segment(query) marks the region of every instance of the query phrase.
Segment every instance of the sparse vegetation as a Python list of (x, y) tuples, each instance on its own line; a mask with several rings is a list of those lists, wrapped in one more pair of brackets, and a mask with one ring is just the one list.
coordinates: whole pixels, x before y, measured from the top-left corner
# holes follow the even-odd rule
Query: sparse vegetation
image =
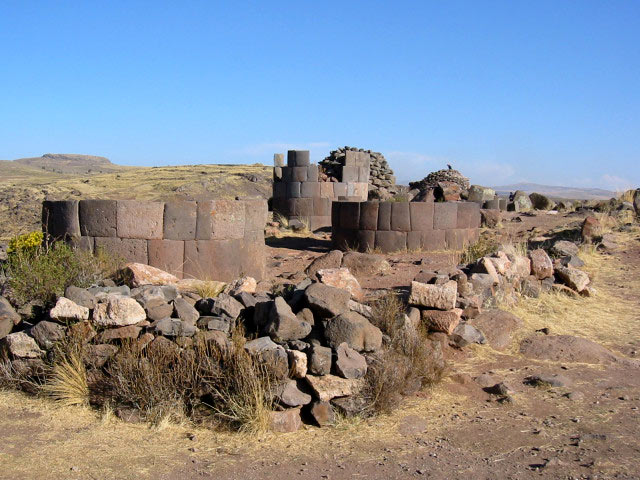
[(89, 404), (89, 390), (86, 367), (82, 357), (82, 348), (80, 344), (71, 339), (58, 345), (54, 354), (54, 359), (52, 364), (50, 373), (42, 387), (42, 391), (53, 398), (60, 403), (67, 406), (76, 405), (85, 406)]
[(498, 241), (494, 237), (486, 235), (481, 235), (478, 241), (472, 244), (468, 245), (466, 249), (462, 253), (460, 257), (460, 263), (466, 264), (470, 264), (485, 256), (493, 253), (498, 249), (499, 245)]

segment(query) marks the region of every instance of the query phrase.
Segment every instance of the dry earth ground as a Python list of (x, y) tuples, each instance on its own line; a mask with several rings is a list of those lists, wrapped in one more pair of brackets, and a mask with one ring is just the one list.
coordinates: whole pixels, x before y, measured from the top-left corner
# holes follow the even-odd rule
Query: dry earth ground
[[(341, 421), (337, 427), (328, 429), (309, 428), (292, 434), (252, 436), (214, 432), (185, 422), (181, 425), (163, 424), (157, 427), (123, 423), (107, 412), (96, 412), (82, 408), (59, 407), (50, 401), (10, 392), (0, 392), (0, 478), (86, 479), (285, 478), (317, 479), (368, 478), (640, 478), (640, 368), (622, 364), (590, 364), (524, 359), (516, 344), (502, 353), (485, 346), (476, 346), (461, 352), (448, 352), (451, 365), (448, 378), (440, 386), (411, 398), (394, 414), (364, 421)], [(594, 297), (573, 299), (550, 294), (509, 308), (524, 319), (524, 327), (516, 334), (519, 340), (546, 326), (552, 333), (585, 336), (633, 359), (640, 347), (640, 238), (637, 231), (618, 235), (621, 248), (610, 256), (586, 250), (583, 254), (598, 291)], [(326, 239), (317, 238), (310, 251), (300, 252), (300, 245), (271, 246), (272, 261), (279, 262), (278, 271), (301, 268), (327, 247)], [(485, 372), (514, 389), (513, 402), (499, 403), (472, 379)], [(565, 387), (543, 388), (524, 385), (523, 378), (533, 374), (561, 374), (564, 378)], [(512, 232), (505, 228), (507, 236), (523, 235), (534, 227), (547, 229), (561, 225), (560, 219), (532, 218)], [(394, 271), (417, 266), (411, 253), (395, 256)], [(371, 280), (370, 288), (397, 283), (392, 273), (390, 279)]]

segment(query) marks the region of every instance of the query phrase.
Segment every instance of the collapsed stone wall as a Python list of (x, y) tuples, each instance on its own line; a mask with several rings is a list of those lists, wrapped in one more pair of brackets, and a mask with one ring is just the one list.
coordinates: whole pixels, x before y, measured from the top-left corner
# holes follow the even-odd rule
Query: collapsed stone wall
[(340, 249), (355, 248), (361, 251), (379, 250), (384, 253), (405, 250), (422, 250), (431, 251), (447, 249), (459, 250), (478, 239), (480, 223), (480, 206), (473, 202), (368, 202), (334, 202), (332, 206), (332, 239), (335, 246)]
[(350, 152), (346, 155), (344, 164), (335, 172), (337, 176), (328, 176), (320, 172), (317, 164), (310, 164), (309, 151), (297, 150), (290, 150), (287, 155), (287, 165), (284, 164), (284, 156), (280, 154), (274, 154), (273, 210), (290, 220), (296, 219), (305, 222), (309, 222), (309, 227), (313, 230), (331, 225), (331, 202), (338, 199), (363, 201), (367, 199), (368, 193), (369, 167), (368, 156), (357, 152)]
[(360, 155), (369, 157), (369, 197), (375, 196), (376, 198), (385, 199), (395, 194), (399, 191), (396, 185), (396, 177), (382, 153), (346, 146), (333, 151), (324, 159), (319, 164), (326, 175), (337, 177), (342, 166), (347, 160), (347, 155), (353, 155), (349, 152), (356, 152)]
[(64, 240), (80, 248), (93, 252), (100, 249), (122, 258), (126, 261), (147, 264), (167, 271), (180, 278), (229, 281), (242, 275), (263, 278), (265, 267), (264, 244), (264, 229), (267, 219), (267, 202), (262, 199), (247, 198), (237, 200), (223, 199), (200, 201), (174, 201), (164, 202), (125, 200), (88, 200), (44, 201), (42, 208), (42, 229), (54, 240)]

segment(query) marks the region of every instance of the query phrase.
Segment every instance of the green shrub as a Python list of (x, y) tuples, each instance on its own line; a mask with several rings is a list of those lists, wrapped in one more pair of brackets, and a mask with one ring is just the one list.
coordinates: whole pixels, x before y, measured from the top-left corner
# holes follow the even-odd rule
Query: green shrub
[(83, 250), (75, 249), (64, 243), (58, 242), (51, 245), (45, 245), (41, 244), (33, 250), (29, 248), (19, 248), (13, 251), (8, 257), (6, 269), (10, 294), (15, 302), (20, 305), (33, 301), (48, 305), (54, 303), (57, 297), (63, 295), (66, 288), (71, 285), (82, 287), (87, 287), (101, 279), (108, 277), (120, 268), (122, 262), (99, 249), (95, 255)]

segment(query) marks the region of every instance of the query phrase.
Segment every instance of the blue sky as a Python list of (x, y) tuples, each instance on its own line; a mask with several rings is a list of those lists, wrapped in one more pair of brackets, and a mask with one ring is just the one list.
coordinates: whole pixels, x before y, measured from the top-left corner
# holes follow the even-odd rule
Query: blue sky
[(309, 148), (317, 161), (342, 144), (382, 151), (401, 180), (416, 180), (450, 163), (470, 177), (473, 183), (492, 185), (522, 181), (619, 189), (640, 184), (640, 1), (502, 1), (403, 1), (181, 2), (54, 1), (40, 2), (0, 0), (0, 158), (10, 159), (52, 152), (104, 155), (116, 163), (138, 165), (271, 162), (272, 154), (294, 148)]

